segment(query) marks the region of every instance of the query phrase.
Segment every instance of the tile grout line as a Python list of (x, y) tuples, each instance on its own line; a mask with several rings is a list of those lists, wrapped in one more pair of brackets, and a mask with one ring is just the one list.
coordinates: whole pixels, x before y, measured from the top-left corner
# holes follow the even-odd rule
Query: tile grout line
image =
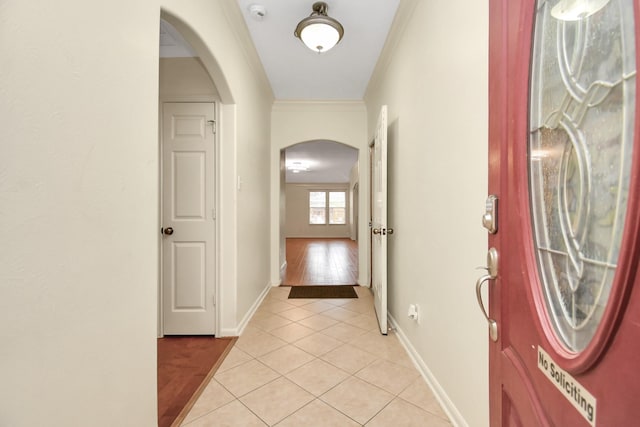
[[(378, 330), (370, 327), (362, 327), (369, 323), (370, 309), (363, 310), (365, 304), (372, 302), (367, 294), (352, 301), (342, 301), (334, 304), (322, 299), (311, 299), (303, 304), (289, 304), (284, 291), (270, 291), (248, 324), (257, 335), (265, 335), (284, 343), (263, 354), (255, 355), (259, 350), (254, 349), (251, 354), (240, 346), (236, 346), (238, 350), (250, 358), (220, 373), (237, 368), (254, 361), (278, 376), (238, 396), (233, 393), (216, 379), (212, 378), (220, 386), (231, 395), (234, 399), (221, 407), (231, 404), (235, 400), (266, 425), (277, 425), (305, 408), (316, 401), (341, 414), (362, 427), (375, 418), (395, 401), (402, 402), (428, 414), (443, 419), (440, 415), (424, 409), (400, 396), (420, 378), (420, 373), (416, 370), (417, 376), (397, 392), (393, 392), (357, 375), (377, 363), (388, 363), (409, 371), (411, 367), (390, 358), (395, 350), (393, 344), (386, 342), (384, 353), (370, 351), (371, 345), (376, 345), (371, 338), (364, 338)], [(311, 400), (274, 423), (270, 424), (242, 401), (242, 398), (278, 380), (284, 380), (298, 387), (310, 396)], [(391, 399), (383, 405), (362, 424), (321, 398), (349, 380), (356, 380), (390, 395)], [(314, 362), (322, 362), (346, 376), (317, 395), (289, 377), (292, 373)], [(312, 358), (283, 374), (260, 359), (280, 351), (289, 346)], [(345, 370), (325, 358), (328, 354), (348, 346), (373, 358), (352, 372)], [(319, 335), (339, 343), (336, 347), (318, 354), (312, 353), (296, 344), (315, 335)], [(334, 322), (328, 326), (323, 326), (318, 329), (299, 323), (316, 316), (322, 316)], [(258, 326), (261, 315), (268, 324), (270, 316), (290, 322), (267, 329)], [(302, 328), (305, 335), (291, 339), (284, 332), (282, 336), (274, 334), (274, 331), (292, 328)], [(313, 314), (294, 320), (281, 315), (285, 311), (301, 310), (301, 315), (305, 311)], [(338, 318), (322, 313), (335, 310), (335, 313), (350, 312), (353, 316)], [(329, 329), (342, 328), (356, 333), (349, 332), (330, 334)], [(189, 421), (191, 423), (214, 412), (217, 408)], [(362, 317), (359, 325), (351, 324), (349, 320)], [(318, 302), (328, 305), (318, 307)], [(361, 339), (359, 346), (353, 343)]]

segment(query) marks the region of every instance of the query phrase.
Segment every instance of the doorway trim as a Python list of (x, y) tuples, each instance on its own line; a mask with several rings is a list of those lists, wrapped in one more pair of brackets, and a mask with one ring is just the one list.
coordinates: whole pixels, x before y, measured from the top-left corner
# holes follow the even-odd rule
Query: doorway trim
[[(368, 282), (364, 284), (361, 282), (362, 274), (362, 269), (360, 256), (363, 244), (366, 248), (370, 241), (362, 242), (352, 236), (358, 234), (353, 231), (354, 226), (359, 225), (352, 222), (354, 206), (351, 205), (354, 197), (353, 188), (359, 187), (359, 172), (355, 182), (339, 183), (303, 183), (297, 184), (309, 191), (319, 191), (328, 192), (333, 191), (346, 192), (348, 197), (346, 199), (346, 215), (348, 230), (348, 236), (326, 236), (314, 237), (312, 228), (318, 227), (322, 228), (325, 232), (332, 227), (342, 227), (342, 225), (311, 225), (306, 231), (310, 233), (303, 236), (292, 236), (295, 238), (348, 238), (356, 241), (358, 248), (358, 273), (357, 284), (364, 286), (369, 286)], [(279, 216), (278, 221), (279, 227), (279, 239), (278, 255), (284, 254), (284, 261), (279, 260), (280, 266), (280, 279), (285, 271), (287, 266), (286, 255), (286, 228), (288, 219), (286, 217), (287, 204), (286, 197), (287, 190), (286, 173), (286, 150), (297, 145), (312, 142), (323, 142), (343, 145), (352, 149), (358, 153), (358, 158), (354, 166), (358, 172), (360, 168), (361, 149), (338, 141), (320, 140), (322, 141), (301, 141), (280, 149), (280, 179), (278, 185), (279, 190), (278, 194), (279, 200)], [(281, 279), (273, 286), (282, 284)], [(358, 206), (354, 208), (358, 212)], [(350, 175), (350, 180), (354, 176)]]
[[(212, 96), (169, 96), (159, 98), (159, 132), (158, 145), (159, 155), (158, 198), (159, 202), (158, 209), (158, 216), (161, 227), (163, 223), (163, 209), (164, 195), (163, 178), (164, 174), (163, 165), (163, 155), (162, 151), (163, 145), (163, 108), (166, 103), (210, 103), (215, 105), (214, 112), (214, 119), (217, 124), (220, 120), (219, 108), (221, 103)], [(220, 261), (220, 253), (219, 222), (216, 217), (214, 227), (215, 227), (214, 248), (215, 253), (214, 260), (214, 281), (213, 290), (215, 323), (214, 334), (219, 337), (219, 323), (220, 319), (218, 302), (220, 291), (220, 279), (219, 275)], [(163, 237), (161, 233), (158, 242), (159, 263), (158, 278), (158, 337), (164, 337), (164, 280), (163, 268), (164, 252)], [(214, 136), (214, 157), (213, 172), (214, 186), (213, 203), (215, 212), (220, 211), (219, 192), (219, 133), (216, 129)], [(207, 216), (211, 215), (207, 211)]]
[[(158, 99), (158, 113), (161, 114), (162, 102), (213, 102), (217, 103), (216, 116), (217, 123), (215, 171), (216, 177), (215, 197), (216, 217), (216, 262), (215, 291), (216, 299), (215, 314), (216, 318), (215, 335), (219, 337), (237, 335), (236, 317), (237, 307), (236, 287), (237, 287), (237, 207), (235, 188), (231, 183), (235, 181), (237, 175), (236, 130), (236, 117), (237, 111), (234, 98), (223, 69), (208, 46), (186, 22), (171, 12), (161, 8), (160, 18), (168, 22), (178, 31), (200, 59), (218, 93), (219, 98), (190, 96)], [(158, 336), (163, 336), (160, 307), (162, 306), (161, 257), (158, 261), (158, 312), (157, 316)], [(158, 231), (158, 244), (160, 248), (162, 237)], [(157, 192), (161, 191), (159, 174)], [(158, 206), (158, 217), (161, 213), (160, 209), (162, 200)], [(161, 165), (157, 165), (160, 174)], [(160, 150), (160, 138), (158, 147)]]
[[(362, 195), (368, 193), (368, 173), (367, 114), (364, 101), (276, 101), (272, 109), (271, 151), (271, 283), (274, 287), (280, 285), (280, 270), (285, 260), (280, 258), (284, 254), (280, 242), (285, 229), (281, 225), (281, 205), (283, 201), (280, 194), (281, 176), (283, 172), (281, 161), (281, 151), (290, 146), (303, 142), (322, 140), (337, 142), (358, 150), (358, 175), (359, 189), (358, 212), (361, 218), (369, 216), (368, 199)], [(364, 221), (359, 221), (358, 228), (359, 243), (358, 248), (359, 284), (366, 286), (369, 282), (369, 264), (368, 255), (370, 250), (368, 242), (363, 241), (362, 237), (368, 235), (368, 224)]]

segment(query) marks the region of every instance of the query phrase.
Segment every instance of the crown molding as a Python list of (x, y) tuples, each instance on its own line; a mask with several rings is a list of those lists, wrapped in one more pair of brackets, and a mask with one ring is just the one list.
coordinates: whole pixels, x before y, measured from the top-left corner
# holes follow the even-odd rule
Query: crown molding
[(364, 99), (366, 100), (369, 93), (379, 87), (387, 69), (392, 61), (396, 48), (403, 37), (406, 29), (420, 0), (400, 0), (399, 6), (393, 21), (387, 38), (366, 89)]
[(303, 110), (308, 111), (320, 111), (343, 112), (366, 112), (366, 105), (364, 101), (356, 100), (324, 100), (320, 101), (316, 100), (278, 100), (273, 103), (272, 112), (284, 112), (299, 111)]
[(246, 60), (252, 70), (261, 81), (262, 85), (268, 90), (268, 94), (272, 99), (276, 99), (274, 93), (257, 51), (253, 42), (239, 5), (236, 0), (223, 0), (221, 3), (226, 18), (233, 31), (235, 37), (242, 49)]

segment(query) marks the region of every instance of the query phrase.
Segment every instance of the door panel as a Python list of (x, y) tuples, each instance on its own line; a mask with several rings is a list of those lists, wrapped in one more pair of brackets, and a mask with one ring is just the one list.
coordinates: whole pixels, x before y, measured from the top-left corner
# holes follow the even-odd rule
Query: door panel
[(214, 146), (215, 138), (209, 122), (214, 120), (214, 103), (164, 103), (163, 108), (163, 135), (162, 146), (163, 168), (163, 199), (162, 226), (164, 231), (163, 240), (163, 310), (163, 334), (168, 335), (193, 335), (200, 334), (213, 335), (215, 331), (214, 293), (215, 289), (215, 224), (213, 216), (214, 202)]
[(387, 238), (393, 231), (388, 227), (387, 220), (387, 106), (382, 106), (378, 121), (377, 128), (373, 144), (372, 167), (372, 226), (372, 288), (374, 296), (374, 304), (381, 333), (386, 335), (388, 331), (387, 312)]
[(489, 192), (500, 199), (498, 232), (489, 235), (489, 247), (496, 248), (500, 259), (497, 277), (489, 285), (490, 316), (498, 325), (497, 341), (489, 341), (491, 426), (521, 425), (526, 426), (634, 426), (640, 414), (637, 398), (640, 393), (640, 282), (638, 278), (640, 239), (640, 162), (638, 100), (635, 92), (638, 56), (638, 2), (630, 0), (578, 1), (490, 0), (490, 51)]
[(206, 292), (206, 257), (205, 242), (176, 243), (172, 241), (172, 262), (175, 267), (175, 273), (173, 277), (168, 278), (172, 291), (171, 299), (173, 303), (172, 312), (195, 310), (206, 310), (206, 304), (205, 298)]
[(523, 425), (520, 416), (513, 406), (510, 397), (505, 393), (503, 393), (502, 402), (503, 400), (503, 415), (504, 425), (510, 427), (522, 427)]
[(206, 157), (206, 152), (172, 152), (173, 160), (173, 175), (172, 179), (173, 193), (173, 220), (196, 220), (201, 221), (205, 220), (206, 198), (206, 171), (205, 167)]

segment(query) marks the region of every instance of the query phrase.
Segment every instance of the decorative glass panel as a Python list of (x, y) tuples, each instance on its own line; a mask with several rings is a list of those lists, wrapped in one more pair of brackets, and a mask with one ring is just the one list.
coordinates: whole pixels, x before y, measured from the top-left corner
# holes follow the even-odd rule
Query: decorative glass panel
[(602, 318), (613, 283), (624, 226), (629, 189), (635, 109), (635, 66), (634, 7), (633, 0), (538, 0), (531, 65), (529, 160), (530, 195), (535, 249), (547, 312), (557, 336), (569, 351), (578, 352), (586, 348), (593, 337)]

